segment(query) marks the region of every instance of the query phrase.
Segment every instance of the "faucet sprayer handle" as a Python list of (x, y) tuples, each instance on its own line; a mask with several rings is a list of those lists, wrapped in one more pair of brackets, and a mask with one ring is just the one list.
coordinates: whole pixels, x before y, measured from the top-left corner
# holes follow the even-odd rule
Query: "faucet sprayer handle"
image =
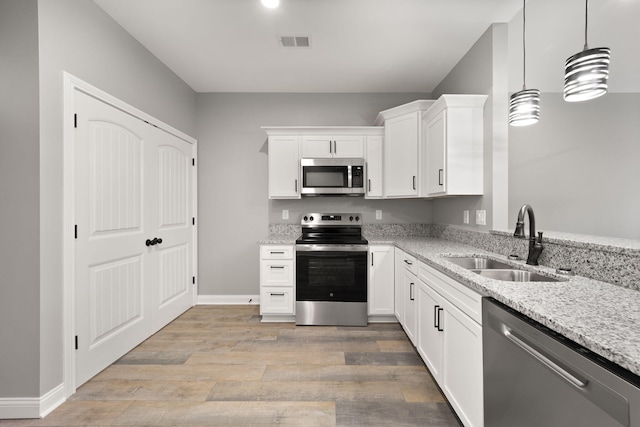
[(538, 243), (542, 243), (543, 233), (544, 232), (538, 232), (537, 244)]

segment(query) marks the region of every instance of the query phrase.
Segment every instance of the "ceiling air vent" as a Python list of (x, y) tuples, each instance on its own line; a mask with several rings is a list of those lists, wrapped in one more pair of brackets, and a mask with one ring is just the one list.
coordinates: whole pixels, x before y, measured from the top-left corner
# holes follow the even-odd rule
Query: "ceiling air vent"
[(278, 36), (279, 42), (281, 47), (290, 48), (310, 48), (310, 36)]

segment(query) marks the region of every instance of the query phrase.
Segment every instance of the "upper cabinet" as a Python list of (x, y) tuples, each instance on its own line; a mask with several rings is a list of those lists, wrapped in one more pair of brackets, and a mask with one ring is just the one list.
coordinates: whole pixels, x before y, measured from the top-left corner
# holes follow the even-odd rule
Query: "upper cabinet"
[(381, 173), (382, 163), (381, 155), (383, 128), (378, 126), (344, 127), (261, 127), (268, 134), (268, 159), (269, 199), (292, 199), (301, 198), (301, 188), (300, 159), (305, 158), (364, 158), (367, 166), (371, 160), (372, 168), (371, 172), (365, 171), (368, 177), (367, 186), (367, 196), (372, 198), (381, 197), (382, 181)]
[(364, 158), (364, 136), (352, 135), (354, 136), (308, 135), (302, 136), (302, 158)]
[(420, 100), (380, 112), (375, 124), (384, 124), (385, 133), (383, 162), (384, 166), (384, 198), (411, 198), (420, 196), (421, 170), (420, 159), (422, 134), (421, 130), (423, 113), (435, 102), (428, 100)]
[(431, 197), (459, 195), (483, 195), (483, 109), (487, 95), (442, 95), (423, 116), (422, 136), (424, 147), (421, 154), (423, 170), (420, 192), (421, 197)]
[(294, 135), (269, 136), (268, 145), (268, 174), (269, 198), (274, 199), (297, 199), (301, 197), (300, 188), (300, 172), (299, 167), (300, 163), (299, 150), (299, 137)]

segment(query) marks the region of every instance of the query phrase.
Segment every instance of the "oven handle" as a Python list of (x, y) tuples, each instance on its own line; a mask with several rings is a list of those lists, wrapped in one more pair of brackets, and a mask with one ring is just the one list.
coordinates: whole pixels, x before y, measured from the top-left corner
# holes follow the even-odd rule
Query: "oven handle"
[(368, 251), (368, 245), (350, 245), (332, 244), (328, 245), (314, 244), (296, 244), (295, 251), (304, 252), (311, 251), (334, 252), (364, 252)]

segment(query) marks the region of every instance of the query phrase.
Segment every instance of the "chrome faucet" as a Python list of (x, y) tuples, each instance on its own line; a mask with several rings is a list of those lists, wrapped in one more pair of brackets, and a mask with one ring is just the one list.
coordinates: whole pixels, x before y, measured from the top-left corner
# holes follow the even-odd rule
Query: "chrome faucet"
[(538, 259), (541, 253), (544, 248), (542, 244), (542, 237), (543, 233), (539, 232), (536, 240), (535, 219), (533, 209), (530, 205), (524, 204), (520, 209), (517, 220), (516, 227), (514, 234), (514, 237), (525, 238), (524, 227), (524, 221), (525, 213), (527, 213), (529, 217), (529, 250), (526, 264), (531, 265), (538, 265)]

